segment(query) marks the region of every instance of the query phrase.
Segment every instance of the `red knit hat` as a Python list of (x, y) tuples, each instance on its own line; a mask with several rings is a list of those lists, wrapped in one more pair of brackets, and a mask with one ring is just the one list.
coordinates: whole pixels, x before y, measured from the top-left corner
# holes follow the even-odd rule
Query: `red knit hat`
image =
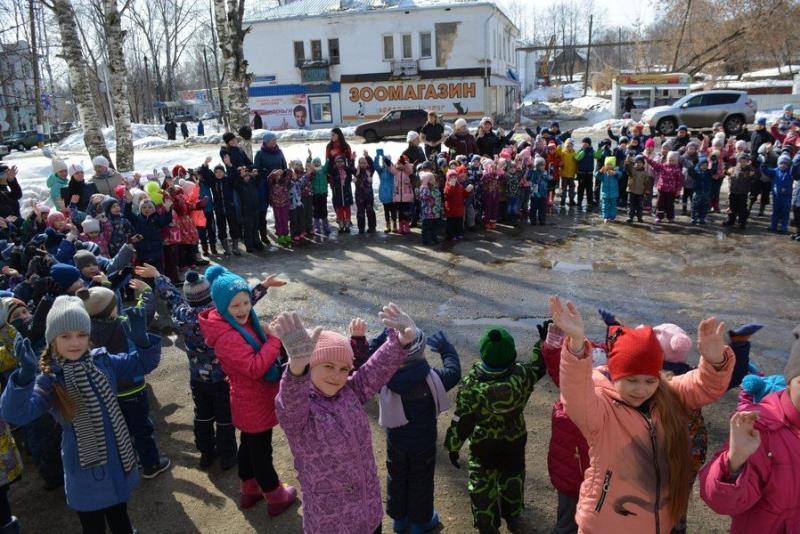
[(664, 359), (663, 350), (651, 326), (641, 326), (634, 328), (622, 326), (610, 326), (608, 337), (608, 367), (611, 377), (615, 381), (632, 375), (646, 375), (656, 377), (660, 377)]
[(186, 171), (184, 167), (178, 164), (173, 167), (172, 171), (172, 175), (175, 179), (176, 178), (181, 174), (186, 174)]

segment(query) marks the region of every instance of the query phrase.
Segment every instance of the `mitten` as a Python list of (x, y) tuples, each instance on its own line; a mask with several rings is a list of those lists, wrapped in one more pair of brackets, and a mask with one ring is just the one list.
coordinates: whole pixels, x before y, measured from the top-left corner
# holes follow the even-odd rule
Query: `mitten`
[(38, 359), (32, 347), (29, 339), (18, 334), (16, 335), (14, 347), (14, 355), (19, 365), (19, 370), (16, 377), (16, 383), (20, 386), (26, 386), (34, 380), (38, 371)]
[(147, 333), (147, 326), (146, 313), (143, 307), (136, 307), (128, 308), (125, 312), (127, 319), (125, 323), (127, 331), (128, 338), (134, 343), (136, 347), (145, 348), (149, 347), (151, 343)]

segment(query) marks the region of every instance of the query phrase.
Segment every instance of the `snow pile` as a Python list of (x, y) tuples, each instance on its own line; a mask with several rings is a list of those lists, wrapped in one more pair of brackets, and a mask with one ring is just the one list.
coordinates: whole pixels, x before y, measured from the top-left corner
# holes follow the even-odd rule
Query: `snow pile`
[[(162, 146), (169, 143), (166, 139), (166, 135), (162, 125), (132, 123), (131, 127), (134, 144), (134, 148), (145, 148), (153, 146)], [(70, 152), (79, 151), (84, 151), (85, 147), (83, 137), (83, 132), (79, 131), (67, 137), (60, 142), (57, 147), (58, 150)], [(114, 128), (110, 126), (102, 129), (103, 134), (107, 148), (112, 151), (116, 149), (116, 140)]]
[(586, 121), (592, 123), (612, 117), (610, 100), (593, 96), (587, 96), (560, 102), (542, 102), (523, 105), (520, 111), (522, 116), (531, 119), (540, 119), (570, 121)]
[(796, 65), (786, 65), (773, 68), (763, 69), (755, 71), (744, 73), (741, 78), (772, 78), (780, 76), (788, 76), (800, 72), (800, 66)]
[[(536, 102), (545, 102), (559, 100), (570, 100), (580, 98), (583, 94), (583, 81), (554, 86), (542, 86), (535, 89), (528, 93), (523, 99), (523, 103), (528, 104)], [(593, 94), (591, 88), (586, 94)]]

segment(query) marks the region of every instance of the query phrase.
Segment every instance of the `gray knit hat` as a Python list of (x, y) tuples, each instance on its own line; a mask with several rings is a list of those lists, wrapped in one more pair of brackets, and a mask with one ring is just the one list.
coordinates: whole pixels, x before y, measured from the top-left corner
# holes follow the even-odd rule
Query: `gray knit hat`
[(184, 297), (191, 306), (196, 307), (202, 306), (211, 302), (211, 287), (207, 279), (199, 273), (195, 271), (188, 271), (185, 276), (185, 281), (183, 287)]
[(784, 374), (785, 380), (787, 384), (796, 377), (800, 375), (800, 325), (797, 325), (793, 331), (794, 340), (786, 367), (785, 366)]
[(98, 265), (97, 259), (95, 255), (91, 252), (87, 250), (80, 250), (74, 253), (73, 262), (76, 268), (82, 271), (82, 269), (93, 265)]
[(95, 318), (105, 318), (110, 317), (112, 312), (117, 307), (117, 301), (115, 293), (110, 289), (100, 286), (96, 286), (91, 288), (80, 288), (75, 295), (81, 299), (86, 310), (90, 317)]
[(72, 331), (91, 332), (91, 320), (85, 308), (81, 299), (77, 297), (61, 295), (56, 298), (46, 318), (46, 324), (45, 339), (48, 344), (52, 343), (57, 336), (65, 332)]

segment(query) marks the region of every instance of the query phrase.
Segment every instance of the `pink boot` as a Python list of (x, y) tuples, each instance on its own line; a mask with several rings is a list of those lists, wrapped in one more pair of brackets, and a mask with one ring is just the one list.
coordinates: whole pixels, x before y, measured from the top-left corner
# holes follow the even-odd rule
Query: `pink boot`
[(240, 481), (240, 508), (245, 509), (249, 508), (260, 502), (263, 497), (261, 490), (255, 478), (253, 478), (248, 480)]
[(268, 504), (268, 514), (273, 517), (279, 515), (291, 506), (297, 500), (297, 492), (295, 488), (281, 483), (277, 488), (269, 492), (265, 492), (263, 496), (266, 500)]

